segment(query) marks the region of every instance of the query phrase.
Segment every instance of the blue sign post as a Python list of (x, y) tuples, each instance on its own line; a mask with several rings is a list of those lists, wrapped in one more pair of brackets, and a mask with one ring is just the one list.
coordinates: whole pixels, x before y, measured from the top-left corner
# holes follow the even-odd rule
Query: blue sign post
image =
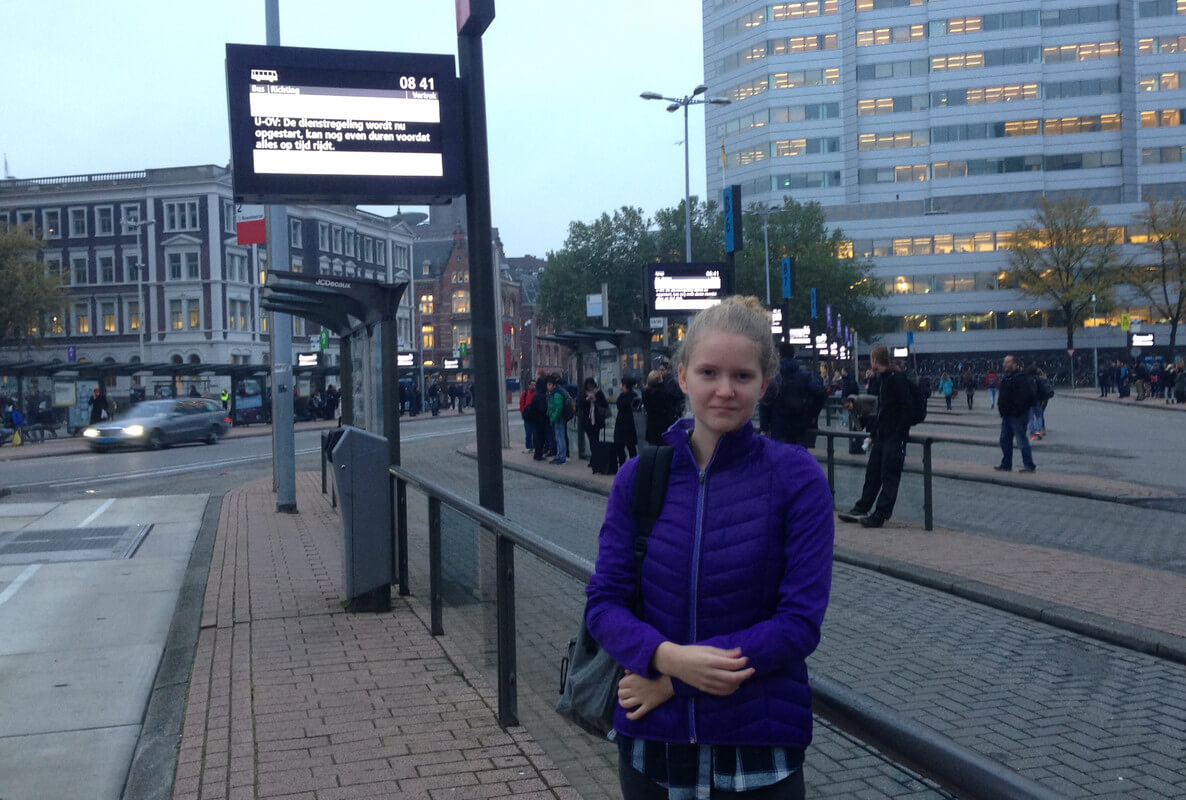
[(914, 345), (914, 333), (911, 329), (906, 332), (906, 343), (908, 347)]
[(782, 297), (785, 299), (792, 299), (793, 281), (794, 257), (787, 256), (781, 259), (782, 279)]
[(832, 305), (828, 304), (825, 309), (826, 313), (826, 329), (831, 330), (832, 328), (833, 316)]
[(810, 289), (810, 317), (814, 319), (818, 318), (817, 299), (817, 291), (814, 287)]

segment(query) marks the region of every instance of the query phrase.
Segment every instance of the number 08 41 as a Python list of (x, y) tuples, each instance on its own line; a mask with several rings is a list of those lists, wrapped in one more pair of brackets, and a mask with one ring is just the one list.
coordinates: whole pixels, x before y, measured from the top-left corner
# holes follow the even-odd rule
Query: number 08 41
[(414, 76), (401, 76), (399, 79), (399, 89), (408, 90), (435, 91), (435, 77), (424, 77), (418, 78)]

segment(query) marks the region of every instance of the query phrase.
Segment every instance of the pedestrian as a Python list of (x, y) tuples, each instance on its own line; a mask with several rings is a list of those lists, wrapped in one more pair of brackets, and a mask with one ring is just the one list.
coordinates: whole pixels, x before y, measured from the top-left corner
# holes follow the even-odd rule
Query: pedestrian
[(961, 379), (961, 387), (965, 394), (967, 406), (968, 410), (973, 410), (974, 397), (977, 381), (970, 367), (965, 370)]
[(93, 390), (92, 395), (88, 400), (88, 404), (90, 408), (89, 419), (89, 424), (93, 425), (106, 420), (110, 419), (112, 415), (111, 408), (107, 395), (102, 391), (101, 387), (96, 386)]
[(564, 406), (568, 399), (567, 395), (560, 386), (560, 377), (553, 374), (547, 378), (548, 400), (548, 420), (554, 431), (556, 443), (556, 456), (549, 463), (555, 465), (561, 465), (567, 462), (567, 451), (566, 422), (564, 418)]
[(669, 407), (669, 413), (672, 423), (683, 414), (684, 396), (669, 361), (663, 360), (660, 365), (659, 370)]
[(535, 380), (527, 380), (525, 388), (520, 395), (519, 405), (521, 417), (524, 425), (525, 437), (525, 445), (524, 454), (533, 453), (534, 449), (533, 442), (533, 438), (534, 426), (531, 421), (528, 414), (528, 409), (535, 395)]
[(589, 377), (584, 380), (583, 391), (578, 407), (579, 423), (581, 431), (588, 439), (591, 454), (606, 424), (609, 414), (609, 406), (608, 401), (603, 392), (597, 386), (596, 379)]
[(1098, 368), (1096, 377), (1101, 399), (1109, 396), (1110, 371), (1106, 361)]
[(834, 529), (829, 489), (819, 464), (804, 450), (756, 435), (749, 420), (776, 366), (769, 321), (754, 298), (730, 298), (693, 316), (678, 355), (678, 380), (693, 417), (680, 420), (663, 435), (673, 451), (665, 502), (652, 530), (638, 577), (642, 601), (639, 617), (630, 608), (635, 586), (634, 542), (637, 530), (631, 510), (638, 461), (632, 459), (614, 482), (601, 531), (595, 571), (587, 588), (586, 624), (591, 634), (627, 672), (619, 684), (614, 720), (620, 787), (624, 799), (707, 796), (804, 798), (803, 753), (811, 740), (812, 718), (806, 659), (817, 646), (830, 591)]
[(625, 376), (622, 380), (622, 389), (615, 401), (616, 412), (613, 436), (613, 442), (618, 468), (622, 467), (628, 459), (637, 456), (638, 433), (636, 428), (634, 412), (641, 401), (635, 390), (637, 379)]
[(1179, 365), (1174, 390), (1175, 401), (1179, 404), (1186, 404), (1186, 369)]
[(1012, 467), (1013, 446), (1015, 441), (1020, 449), (1023, 466), (1021, 472), (1032, 472), (1036, 469), (1026, 431), (1030, 410), (1035, 404), (1034, 390), (1028, 376), (1020, 370), (1015, 356), (1009, 355), (1004, 358), (1005, 375), (1001, 382), (998, 410), (1001, 420), (1000, 445), (1002, 452), (1002, 461), (993, 468), (999, 471), (1010, 471)]
[(1031, 382), (1034, 398), (1034, 404), (1031, 409), (1027, 431), (1030, 437), (1031, 441), (1043, 438), (1046, 434), (1045, 411), (1048, 403), (1054, 393), (1045, 373), (1036, 364), (1032, 364), (1025, 370)]
[(864, 527), (882, 527), (891, 516), (895, 504), (905, 457), (905, 448), (913, 413), (914, 391), (905, 375), (891, 364), (888, 347), (876, 344), (869, 355), (876, 379), (870, 381), (871, 392), (878, 397), (876, 416), (871, 429), (872, 438), (861, 496), (851, 509), (838, 515), (841, 520), (847, 522), (858, 522)]
[(225, 388), (222, 388), (220, 395), (220, 399), (222, 406), (224, 410), (228, 409), (230, 397), (229, 391)]
[(759, 404), (759, 429), (761, 433), (780, 441), (807, 447), (813, 446), (814, 436), (807, 433), (818, 426), (818, 416), (826, 401), (826, 392), (819, 378), (804, 371), (794, 356), (793, 346), (783, 342), (779, 347), (780, 355), (778, 372), (772, 379)]
[(952, 399), (954, 391), (954, 383), (947, 372), (943, 372), (940, 378), (938, 387), (940, 392), (944, 398), (948, 412), (952, 410)]
[(662, 444), (662, 436), (676, 419), (672, 406), (669, 393), (664, 389), (661, 372), (653, 369), (647, 376), (647, 385), (643, 392), (642, 399), (646, 415), (646, 424), (645, 439), (649, 444), (657, 446)]
[(989, 394), (990, 404), (990, 409), (996, 407), (998, 396), (999, 378), (991, 366), (985, 378), (985, 385)]
[(549, 419), (549, 389), (547, 385), (547, 370), (539, 369), (535, 382), (535, 392), (527, 410), (529, 422), (534, 426), (533, 439), (534, 454), (533, 459), (537, 461), (543, 461), (548, 448), (549, 432), (552, 428)]

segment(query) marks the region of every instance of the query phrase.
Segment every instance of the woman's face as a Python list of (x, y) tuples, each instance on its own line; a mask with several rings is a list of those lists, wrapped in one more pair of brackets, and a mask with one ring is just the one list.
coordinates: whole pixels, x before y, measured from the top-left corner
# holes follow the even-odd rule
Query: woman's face
[(758, 401), (766, 390), (768, 379), (763, 378), (758, 346), (744, 335), (721, 331), (713, 331), (706, 334), (690, 355), (686, 364), (678, 366), (679, 385), (685, 394), (696, 421), (696, 426), (705, 428), (718, 435), (738, 430), (750, 419)]

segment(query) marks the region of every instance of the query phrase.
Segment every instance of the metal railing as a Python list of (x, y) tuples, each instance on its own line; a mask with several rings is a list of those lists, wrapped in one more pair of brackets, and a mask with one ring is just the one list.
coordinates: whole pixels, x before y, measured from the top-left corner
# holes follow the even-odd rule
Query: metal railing
[[(430, 630), (433, 636), (443, 635), (444, 597), (442, 575), (441, 514), (442, 504), (475, 524), (495, 539), (495, 604), (497, 654), (498, 722), (503, 727), (519, 725), (515, 619), (515, 547), (575, 579), (587, 584), (595, 565), (499, 514), (494, 513), (399, 466), (389, 466), (390, 479), (396, 484), (397, 510), (393, 533), (398, 549), (400, 595), (408, 595), (407, 546), (407, 489), (410, 485), (427, 497), (429, 564)], [(892, 753), (940, 783), (984, 800), (1053, 800), (1062, 796), (918, 723), (844, 685), (818, 675), (811, 678), (817, 714), (832, 720), (883, 752)], [(848, 432), (820, 431), (830, 436), (842, 436)]]

